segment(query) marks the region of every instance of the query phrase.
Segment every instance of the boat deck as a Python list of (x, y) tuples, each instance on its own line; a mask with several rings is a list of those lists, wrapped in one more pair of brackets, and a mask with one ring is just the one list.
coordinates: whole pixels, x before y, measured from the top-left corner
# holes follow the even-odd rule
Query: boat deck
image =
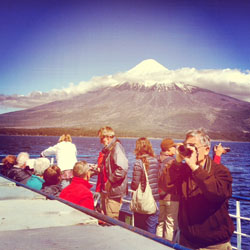
[(110, 226), (104, 227), (92, 224), (87, 225), (67, 226), (33, 229), (0, 232), (0, 249), (11, 250), (15, 249), (20, 250), (25, 250), (29, 249), (36, 250), (42, 250), (47, 249), (52, 250), (69, 250), (73, 249), (104, 250), (122, 250), (126, 249), (141, 250), (150, 250), (154, 249), (160, 250), (173, 249), (140, 235), (125, 229), (118, 226)]
[(144, 249), (144, 250), (151, 249), (174, 249), (172, 248), (133, 232), (119, 226), (100, 226), (97, 219), (87, 214), (77, 210), (57, 200), (46, 200), (45, 196), (41, 195), (37, 193), (22, 187), (18, 187), (12, 182), (0, 177), (0, 249), (11, 250), (15, 249), (20, 250), (26, 250), (30, 249), (34, 250), (47, 249), (60, 250), (65, 249), (69, 250), (74, 249), (98, 249), (108, 250), (131, 249), (135, 250)]

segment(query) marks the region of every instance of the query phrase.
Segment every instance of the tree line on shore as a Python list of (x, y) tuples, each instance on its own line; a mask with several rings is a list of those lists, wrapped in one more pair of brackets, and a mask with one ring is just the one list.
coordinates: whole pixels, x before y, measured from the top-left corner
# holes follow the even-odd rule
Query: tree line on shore
[[(18, 135), (23, 136), (27, 135), (36, 136), (59, 136), (63, 134), (69, 134), (72, 136), (82, 136), (97, 137), (98, 135), (98, 129), (75, 128), (74, 128), (70, 127), (71, 128), (0, 128), (0, 135)], [(157, 131), (142, 131), (144, 130), (137, 131), (139, 130), (130, 131), (115, 129), (117, 137), (150, 137), (155, 138), (170, 137), (178, 139), (182, 139), (185, 134), (168, 134)]]
[(3, 135), (24, 135), (43, 136), (59, 136), (63, 134), (69, 134), (72, 136), (97, 136), (97, 131), (95, 130), (88, 130), (80, 128), (0, 128), (0, 134)]
[[(0, 128), (0, 135), (17, 135), (46, 136), (59, 136), (66, 133), (70, 134), (72, 136), (80, 136), (97, 137), (98, 129), (75, 128), (69, 127), (71, 128), (65, 128), (59, 127), (61, 128)], [(161, 131), (137, 131), (139, 130), (130, 131), (115, 129), (116, 133), (118, 137), (136, 137), (136, 138), (140, 137), (163, 138), (168, 137), (176, 139), (185, 139), (185, 133), (165, 133)], [(217, 140), (243, 141), (250, 141), (250, 134), (244, 134), (228, 132), (214, 132), (210, 131), (209, 134), (212, 139)]]

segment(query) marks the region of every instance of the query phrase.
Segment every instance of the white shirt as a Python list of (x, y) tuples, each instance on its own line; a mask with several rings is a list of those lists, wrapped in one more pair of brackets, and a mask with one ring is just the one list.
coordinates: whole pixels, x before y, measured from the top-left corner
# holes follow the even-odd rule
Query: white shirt
[(41, 154), (44, 156), (56, 155), (57, 164), (61, 171), (69, 169), (73, 169), (74, 164), (77, 162), (77, 157), (76, 159), (77, 151), (76, 147), (73, 143), (62, 141), (64, 142), (60, 142), (53, 146), (48, 148), (49, 149), (44, 150)]

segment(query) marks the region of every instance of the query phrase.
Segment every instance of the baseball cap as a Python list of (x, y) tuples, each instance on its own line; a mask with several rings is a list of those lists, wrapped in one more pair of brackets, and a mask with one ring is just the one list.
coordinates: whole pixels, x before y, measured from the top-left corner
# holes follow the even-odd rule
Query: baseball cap
[(161, 147), (162, 151), (166, 151), (172, 147), (175, 147), (176, 145), (173, 140), (169, 138), (164, 138), (166, 139), (163, 139), (161, 143)]

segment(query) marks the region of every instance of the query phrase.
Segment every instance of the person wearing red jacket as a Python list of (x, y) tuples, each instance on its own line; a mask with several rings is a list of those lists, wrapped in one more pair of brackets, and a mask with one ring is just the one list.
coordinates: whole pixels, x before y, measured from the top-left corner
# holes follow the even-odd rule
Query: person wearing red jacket
[(214, 146), (213, 151), (213, 159), (215, 163), (220, 164), (221, 160), (221, 156), (222, 154), (226, 154), (228, 152), (227, 149), (228, 148), (223, 147), (220, 142), (218, 145)]
[(104, 158), (104, 154), (101, 150), (101, 152), (99, 152), (99, 156), (97, 162), (98, 170), (98, 174), (96, 186), (96, 190), (95, 191), (100, 193), (103, 190), (105, 190), (105, 183), (107, 182), (108, 178), (106, 173), (106, 169), (103, 163)]
[(104, 162), (104, 154), (101, 150), (101, 152), (99, 152), (99, 156), (97, 161), (98, 173), (97, 181), (96, 186), (96, 190), (94, 190), (98, 193), (100, 193), (100, 211), (101, 213), (106, 214), (105, 201), (106, 196), (103, 193), (104, 190), (105, 192), (105, 187), (106, 183), (108, 180), (107, 173), (106, 175), (106, 170)]
[(92, 186), (89, 182), (89, 181), (91, 174), (89, 166), (87, 162), (85, 161), (80, 161), (82, 162), (78, 162), (74, 165), (73, 172), (73, 178), (71, 184), (62, 190), (59, 197), (63, 199), (78, 205), (89, 209), (94, 210), (94, 200), (93, 195), (90, 189)]

